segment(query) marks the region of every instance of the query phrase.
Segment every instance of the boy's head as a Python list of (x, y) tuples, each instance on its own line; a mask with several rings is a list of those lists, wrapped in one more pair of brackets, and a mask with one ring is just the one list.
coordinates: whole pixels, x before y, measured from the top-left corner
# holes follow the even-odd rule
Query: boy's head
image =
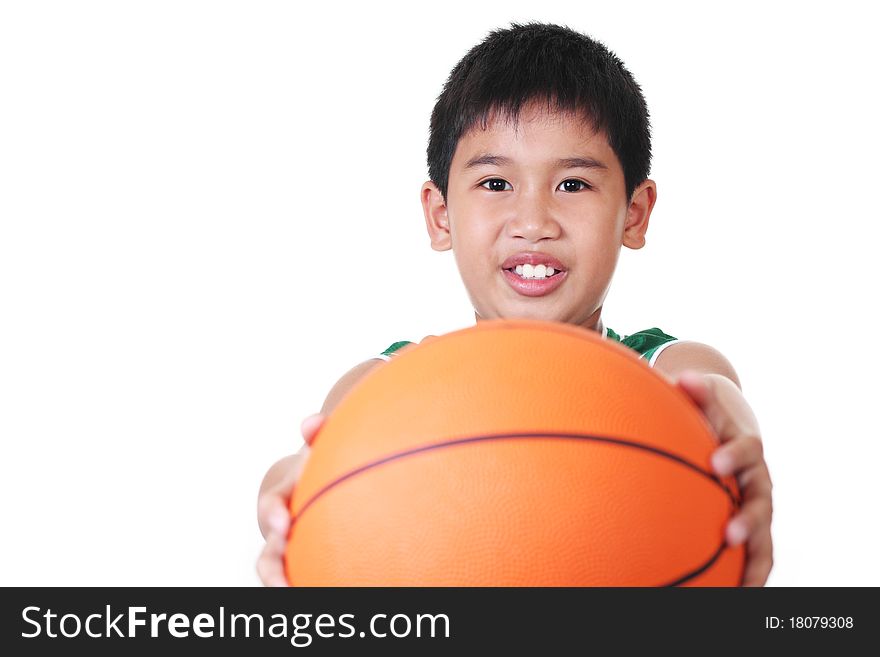
[[(422, 201), (433, 249), (442, 250), (452, 248), (478, 320), (500, 317), (548, 318), (596, 329), (621, 245), (641, 249), (657, 186), (648, 179), (651, 152), (648, 113), (640, 89), (618, 58), (597, 42), (564, 26), (530, 23), (492, 32), (454, 67), (432, 112), (428, 155), (429, 181), (422, 187)], [(545, 254), (558, 260), (563, 270), (552, 290), (537, 281), (524, 281), (507, 270), (510, 257), (525, 253)]]

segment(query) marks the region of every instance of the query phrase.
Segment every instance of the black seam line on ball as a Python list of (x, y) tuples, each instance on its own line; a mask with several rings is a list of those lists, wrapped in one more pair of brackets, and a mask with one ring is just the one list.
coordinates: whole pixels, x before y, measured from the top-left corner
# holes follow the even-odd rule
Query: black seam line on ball
[[(389, 462), (423, 452), (470, 443), (509, 439), (539, 439), (543, 438), (583, 440), (606, 443), (643, 450), (677, 462), (693, 470), (711, 481), (727, 494), (735, 508), (740, 508), (740, 502), (730, 489), (716, 476), (703, 470), (698, 466), (676, 455), (652, 446), (617, 438), (580, 434), (558, 433), (530, 433), (500, 434), (468, 437), (424, 446), (393, 454), (355, 469), (339, 477), (316, 492), (303, 506), (291, 524), (289, 535), (292, 535), (295, 524), (309, 507), (319, 498), (344, 481), (361, 473)], [(726, 542), (722, 540), (721, 545), (711, 557), (702, 565), (669, 583), (659, 586), (664, 587), (676, 587), (694, 578), (711, 567), (725, 550)]]
[(677, 579), (667, 584), (660, 585), (660, 587), (676, 587), (698, 576), (712, 566), (717, 560), (726, 548), (726, 542), (723, 540), (720, 546), (707, 562)]
[(727, 494), (735, 508), (739, 508), (740, 502), (729, 488), (716, 476), (707, 472), (698, 466), (676, 455), (648, 445), (622, 439), (581, 434), (559, 433), (514, 433), (467, 437), (428, 445), (396, 453), (359, 467), (339, 477), (319, 490), (303, 505), (294, 519), (294, 524), (316, 500), (344, 481), (372, 468), (419, 453), (470, 443), (510, 439), (537, 439), (542, 438), (583, 440), (613, 444), (638, 449), (656, 454), (677, 462), (693, 470), (711, 481)]

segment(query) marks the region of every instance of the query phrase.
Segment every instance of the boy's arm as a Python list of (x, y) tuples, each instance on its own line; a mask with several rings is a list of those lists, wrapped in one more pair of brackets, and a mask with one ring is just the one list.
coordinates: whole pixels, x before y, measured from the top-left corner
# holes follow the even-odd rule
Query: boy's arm
[[(287, 586), (283, 562), (290, 519), (288, 508), (290, 497), (309, 454), (309, 445), (320, 430), (324, 420), (335, 408), (358, 381), (375, 368), (387, 362), (380, 358), (374, 358), (359, 364), (350, 370), (335, 384), (326, 397), (320, 413), (308, 417), (303, 421), (301, 430), (305, 443), (298, 453), (283, 458), (274, 464), (264, 476), (258, 497), (258, 524), (266, 542), (257, 562), (257, 571), (264, 585)], [(413, 346), (408, 345), (401, 348), (398, 352)]]
[(711, 346), (693, 342), (687, 342), (669, 346), (658, 356), (654, 366), (675, 385), (690, 396), (710, 423), (721, 444), (712, 455), (712, 467), (719, 476), (735, 475), (743, 497), (742, 507), (726, 527), (727, 543), (735, 546), (747, 540), (747, 558), (743, 580), (744, 586), (764, 586), (773, 565), (771, 528), (772, 516), (772, 484), (763, 453), (763, 444), (757, 419), (742, 394), (739, 379), (729, 361)]
[(697, 342), (683, 341), (671, 345), (663, 350), (658, 356), (654, 364), (653, 368), (666, 376), (668, 380), (675, 381), (683, 370), (691, 370), (705, 374), (717, 374), (725, 377), (733, 382), (741, 391), (742, 387), (734, 369), (730, 363), (719, 351), (708, 345)]
[[(335, 408), (350, 390), (368, 373), (387, 362), (380, 358), (372, 358), (355, 366), (341, 377), (329, 392), (319, 414), (310, 416), (304, 420), (304, 434), (308, 433), (311, 439), (314, 432), (305, 430), (307, 424), (312, 422), (311, 418), (319, 416), (326, 418)], [(303, 463), (309, 452), (309, 441), (306, 441), (296, 453), (283, 457), (270, 467), (261, 483), (258, 495), (258, 500), (262, 498), (265, 492), (283, 481), (293, 473), (293, 479), (297, 479)], [(265, 538), (268, 527), (264, 526), (267, 522), (263, 520), (266, 514), (259, 514), (260, 528)], [(410, 344), (404, 346), (397, 350), (396, 354), (400, 354), (416, 345)], [(422, 342), (432, 339), (437, 336), (426, 336)]]
[[(380, 359), (370, 359), (359, 364), (343, 375), (332, 388), (325, 399), (320, 414), (326, 418), (355, 384), (368, 373), (385, 362)], [(284, 457), (271, 466), (264, 477), (259, 490), (259, 496), (262, 496), (265, 491), (279, 483), (289, 473), (298, 469), (300, 462), (308, 456), (309, 446), (305, 442), (296, 453)], [(261, 525), (264, 537), (266, 534), (265, 528)]]
[(385, 362), (381, 359), (370, 359), (354, 367), (341, 377), (327, 395), (320, 413), (310, 416), (303, 420), (301, 430), (305, 443), (297, 453), (281, 458), (267, 472), (260, 486), (257, 502), (258, 525), (266, 542), (257, 561), (257, 572), (263, 584), (269, 586), (287, 586), (284, 570), (284, 557), (290, 520), (289, 509), (290, 497), (304, 467), (309, 454), (309, 445), (319, 431), (326, 416), (331, 413), (348, 391), (367, 373)]
[[(346, 394), (369, 372), (385, 363), (382, 359), (374, 358), (363, 362), (354, 367), (341, 377), (328, 394), (321, 409), (320, 413), (326, 417), (332, 412)], [(401, 351), (407, 347), (405, 347), (398, 351)]]

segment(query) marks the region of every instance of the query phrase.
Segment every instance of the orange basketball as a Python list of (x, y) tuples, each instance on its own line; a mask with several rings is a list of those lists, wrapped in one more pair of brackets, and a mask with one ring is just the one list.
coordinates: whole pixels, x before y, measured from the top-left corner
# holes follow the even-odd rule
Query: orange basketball
[(741, 502), (735, 479), (714, 476), (709, 461), (717, 443), (713, 431), (694, 403), (628, 348), (588, 330), (562, 323), (531, 320), (488, 320), (416, 345), (370, 373), (344, 397), (321, 429), (291, 501), (293, 520), (285, 561), (287, 579), (294, 586), (734, 586), (742, 583), (744, 545), (731, 548), (724, 541), (725, 526)]

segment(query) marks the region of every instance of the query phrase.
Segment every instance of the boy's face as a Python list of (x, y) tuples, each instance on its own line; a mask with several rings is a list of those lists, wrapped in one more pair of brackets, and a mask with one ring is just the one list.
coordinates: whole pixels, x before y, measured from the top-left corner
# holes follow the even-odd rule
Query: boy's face
[[(492, 116), (484, 132), (479, 125), (460, 139), (451, 164), (446, 202), (433, 182), (424, 183), (421, 197), (432, 248), (441, 252), (451, 247), (478, 320), (501, 318), (526, 318), (561, 321), (596, 330), (622, 245), (636, 250), (642, 247), (657, 186), (650, 179), (639, 186), (628, 204), (622, 167), (603, 133), (596, 133), (578, 117), (548, 112), (545, 106), (534, 103), (525, 107), (516, 130), (511, 123)], [(564, 269), (555, 285), (521, 279), (501, 266), (512, 256), (528, 252), (552, 255)], [(589, 166), (559, 160), (583, 159)], [(486, 162), (488, 155), (506, 159)]]

